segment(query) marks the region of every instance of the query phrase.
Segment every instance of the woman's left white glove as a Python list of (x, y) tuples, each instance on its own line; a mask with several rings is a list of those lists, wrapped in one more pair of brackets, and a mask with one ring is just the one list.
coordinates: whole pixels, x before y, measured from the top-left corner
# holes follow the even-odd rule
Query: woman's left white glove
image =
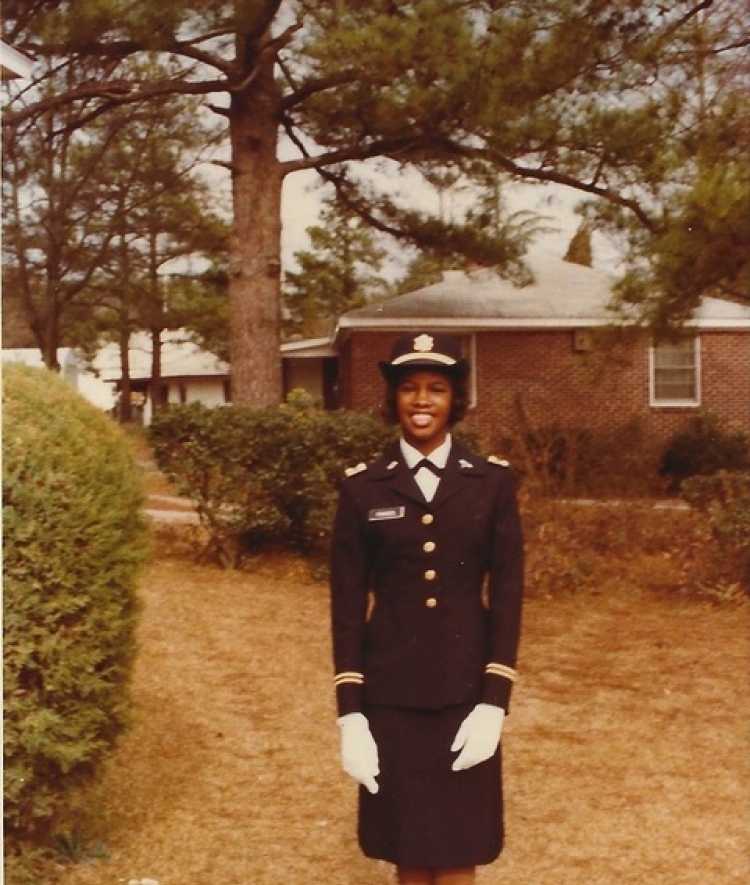
[(505, 716), (505, 709), (487, 704), (478, 704), (468, 715), (461, 724), (451, 747), (452, 752), (461, 751), (451, 766), (453, 771), (465, 770), (483, 762), (492, 757), (499, 745)]
[(344, 771), (361, 784), (372, 794), (378, 793), (379, 787), (376, 778), (379, 773), (379, 766), (378, 749), (370, 730), (367, 718), (361, 713), (351, 713), (340, 717), (337, 721), (341, 730), (341, 757)]

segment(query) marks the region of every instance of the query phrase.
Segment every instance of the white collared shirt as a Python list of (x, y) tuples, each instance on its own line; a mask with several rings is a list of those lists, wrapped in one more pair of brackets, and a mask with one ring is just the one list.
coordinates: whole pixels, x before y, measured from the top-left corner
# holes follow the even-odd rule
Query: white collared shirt
[[(445, 468), (450, 453), (452, 442), (451, 435), (447, 434), (445, 441), (426, 457), (402, 438), (400, 442), (401, 451), (407, 466), (411, 470), (421, 460), (425, 457), (441, 470)], [(434, 498), (441, 478), (427, 468), (423, 467), (413, 476), (428, 503)]]

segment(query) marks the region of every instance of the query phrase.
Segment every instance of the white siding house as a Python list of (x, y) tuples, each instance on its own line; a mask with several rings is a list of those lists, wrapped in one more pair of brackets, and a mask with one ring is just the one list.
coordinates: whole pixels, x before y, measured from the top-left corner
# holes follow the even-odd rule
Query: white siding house
[[(149, 334), (140, 332), (131, 336), (129, 351), (129, 372), (135, 403), (144, 424), (149, 424), (153, 414), (153, 400), (158, 397), (160, 403), (175, 404), (199, 402), (208, 407), (223, 405), (230, 401), (228, 364), (191, 341), (184, 330), (164, 331), (161, 336), (161, 377), (158, 391), (152, 389), (153, 340)], [(100, 350), (93, 363), (94, 370), (101, 379), (110, 383), (115, 391), (119, 391), (122, 379), (120, 347), (112, 342)]]
[[(97, 407), (108, 411), (113, 408), (115, 401), (113, 386), (101, 380), (87, 370), (73, 348), (65, 347), (58, 349), (57, 357), (60, 365), (60, 374), (69, 384), (83, 396)], [(41, 355), (41, 351), (35, 348), (14, 348), (2, 350), (2, 363), (15, 362), (38, 368), (44, 368), (44, 363)]]

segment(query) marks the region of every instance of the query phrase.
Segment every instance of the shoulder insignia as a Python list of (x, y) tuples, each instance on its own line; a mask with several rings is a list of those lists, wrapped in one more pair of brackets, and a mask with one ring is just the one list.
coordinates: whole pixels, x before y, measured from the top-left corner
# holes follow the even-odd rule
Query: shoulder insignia
[(392, 470), (396, 468), (399, 464), (398, 460), (394, 460), (388, 463), (386, 470)]
[(350, 477), (359, 473), (366, 470), (366, 465), (364, 462), (360, 462), (359, 464), (354, 467), (350, 467), (345, 469), (345, 473), (346, 477)]
[(499, 466), (505, 467), (509, 467), (509, 462), (494, 455), (490, 455), (487, 459), (488, 462)]

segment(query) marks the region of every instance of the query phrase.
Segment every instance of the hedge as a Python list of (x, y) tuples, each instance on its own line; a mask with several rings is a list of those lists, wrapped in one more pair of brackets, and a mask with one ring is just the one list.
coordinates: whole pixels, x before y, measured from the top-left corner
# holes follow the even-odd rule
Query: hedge
[(664, 450), (659, 467), (660, 475), (670, 478), (672, 488), (676, 490), (687, 477), (715, 474), (724, 471), (734, 472), (750, 470), (750, 436), (739, 430), (729, 428), (717, 418), (707, 413), (697, 417), (670, 439)]
[(46, 838), (82, 788), (94, 781), (128, 721), (130, 706), (128, 686), (134, 656), (137, 613), (135, 579), (146, 552), (146, 527), (142, 518), (140, 482), (125, 439), (110, 419), (79, 396), (67, 383), (49, 371), (10, 364), (4, 368), (3, 402), (4, 410), (3, 436), (5, 777), (4, 786), (6, 833), (19, 842)]
[(221, 407), (211, 409), (195, 403), (159, 411), (148, 429), (157, 464), (179, 491), (193, 501), (208, 538), (205, 554), (226, 568), (238, 567), (250, 552), (276, 547), (314, 555), (325, 550), (339, 482), (347, 466), (374, 458), (393, 437), (393, 431), (374, 416), (343, 411), (329, 412), (319, 409), (308, 394), (295, 390), (283, 405), (263, 408)]
[(750, 471), (720, 471), (713, 474), (694, 476), (684, 480), (681, 489), (681, 496), (703, 514), (708, 524), (714, 544), (708, 563), (707, 573), (704, 578), (704, 583), (738, 584), (746, 593), (750, 593)]

